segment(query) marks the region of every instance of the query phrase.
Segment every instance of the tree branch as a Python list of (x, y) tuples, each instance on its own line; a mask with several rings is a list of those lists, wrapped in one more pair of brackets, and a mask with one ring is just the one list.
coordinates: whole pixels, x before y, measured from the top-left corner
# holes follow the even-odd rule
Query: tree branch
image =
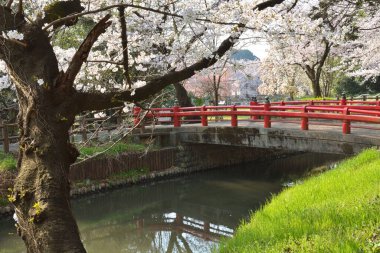
[(258, 9), (257, 10), (261, 11), (265, 9), (270, 7), (274, 7), (276, 5), (280, 4), (285, 1), (283, 0), (270, 0), (266, 1), (256, 5), (254, 9), (254, 10)]
[(125, 7), (119, 7), (118, 9), (119, 13), (119, 17), (121, 28), (121, 33), (123, 60), (124, 75), (126, 79), (126, 82), (128, 85), (130, 89), (132, 84), (131, 79), (129, 74), (129, 70), (128, 51), (128, 43), (127, 30), (125, 16)]
[[(216, 63), (221, 57), (237, 43), (243, 31), (247, 28), (245, 24), (239, 23), (234, 30), (234, 34), (230, 36), (221, 43), (217, 50), (212, 53), (210, 57), (203, 58), (194, 64), (179, 71), (172, 71), (160, 77), (150, 80), (145, 86), (135, 89), (133, 92), (129, 90), (125, 91), (105, 93), (88, 93), (78, 92), (74, 94), (72, 102), (76, 107), (76, 112), (78, 113), (89, 110), (100, 110), (123, 105), (123, 102), (138, 102), (146, 99), (155, 94), (170, 84), (178, 83), (191, 77), (196, 74), (196, 72), (209, 67)], [(262, 3), (254, 8), (260, 11), (270, 7), (272, 7), (283, 2), (285, 0), (269, 0), (269, 1)], [(109, 9), (116, 7), (109, 6)]]
[(58, 82), (58, 86), (72, 87), (73, 83), (83, 64), (87, 59), (91, 49), (93, 45), (97, 40), (100, 35), (106, 31), (106, 30), (111, 24), (109, 20), (112, 15), (108, 14), (95, 25), (95, 26), (89, 33), (73, 57), (67, 70), (63, 75)]
[[(178, 18), (183, 19), (182, 15), (172, 13), (159, 10), (152, 8), (137, 5), (131, 4), (115, 4), (117, 5), (112, 5), (102, 8), (90, 11), (80, 13), (72, 14), (62, 18), (56, 20), (50, 23), (45, 27), (44, 26), (44, 30), (46, 30), (52, 26), (56, 25), (68, 20), (91, 14), (95, 14), (101, 12), (107, 11), (111, 9), (122, 7), (139, 9), (164, 15), (170, 16)], [(194, 20), (210, 23), (222, 25), (235, 26), (240, 24), (236, 22), (223, 22), (213, 21), (209, 19), (205, 18), (197, 18)], [(246, 26), (246, 29), (250, 29), (255, 30), (255, 28), (249, 27)], [(278, 0), (276, 1), (282, 2), (285, 0)]]
[(155, 94), (167, 86), (182, 81), (191, 77), (196, 74), (196, 72), (209, 67), (216, 63), (219, 58), (220, 58), (236, 44), (244, 29), (244, 24), (240, 24), (235, 30), (235, 34), (230, 36), (222, 42), (217, 50), (213, 52), (211, 56), (207, 58), (203, 58), (192, 65), (179, 71), (172, 71), (160, 77), (150, 80), (145, 86), (135, 89), (133, 96), (132, 91), (114, 92), (102, 94), (100, 93), (76, 93), (75, 103), (77, 104), (79, 112), (90, 110), (99, 110), (123, 105), (123, 101), (134, 102), (138, 102), (146, 99)]
[(0, 6), (0, 32), (4, 31), (15, 30), (19, 27), (25, 23), (25, 21), (22, 15), (14, 14), (13, 14), (11, 9), (5, 6)]
[(7, 4), (6, 5), (7, 8), (11, 8), (11, 6), (14, 0), (9, 0)]

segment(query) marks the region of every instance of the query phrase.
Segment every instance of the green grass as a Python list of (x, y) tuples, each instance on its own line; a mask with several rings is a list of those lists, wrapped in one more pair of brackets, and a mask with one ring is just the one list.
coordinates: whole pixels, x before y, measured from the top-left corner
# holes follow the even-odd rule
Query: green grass
[(13, 156), (9, 154), (5, 154), (2, 152), (0, 152), (0, 171), (13, 170), (17, 169), (16, 168), (17, 161), (16, 160)]
[(283, 191), (260, 210), (253, 214), (250, 221), (240, 226), (233, 238), (222, 242), (219, 249), (222, 252), (315, 252), (380, 252), (380, 155), (378, 151), (372, 150), (366, 150), (357, 156), (341, 163), (338, 168), (309, 179)]
[(134, 169), (123, 172), (117, 173), (110, 176), (110, 180), (115, 180), (132, 179), (136, 179), (139, 177), (143, 175), (145, 175), (149, 172), (149, 168), (142, 168), (138, 169)]
[(83, 158), (93, 156), (97, 154), (98, 153), (102, 153), (102, 155), (106, 155), (110, 156), (118, 154), (123, 152), (140, 151), (144, 151), (146, 147), (144, 145), (131, 143), (117, 142), (119, 143), (113, 144), (115, 145), (109, 144), (98, 146), (81, 147), (79, 150), (80, 154), (80, 158)]
[(7, 199), (1, 196), (0, 197), (0, 207), (8, 206), (10, 203)]

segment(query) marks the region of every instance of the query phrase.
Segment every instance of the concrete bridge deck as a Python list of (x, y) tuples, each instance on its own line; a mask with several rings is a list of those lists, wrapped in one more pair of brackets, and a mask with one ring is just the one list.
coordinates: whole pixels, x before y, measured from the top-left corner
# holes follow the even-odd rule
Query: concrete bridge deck
[(311, 122), (307, 131), (300, 129), (299, 122), (289, 123), (286, 121), (273, 121), (271, 128), (264, 128), (262, 122), (254, 121), (239, 121), (239, 127), (231, 127), (230, 122), (209, 122), (209, 126), (205, 127), (198, 124), (182, 124), (181, 127), (175, 127), (168, 125), (147, 126), (143, 129), (135, 129), (134, 136), (147, 136), (151, 135), (158, 138), (161, 142), (175, 145), (179, 143), (198, 143), (253, 147), (260, 148), (283, 149), (293, 151), (305, 151), (325, 153), (346, 154), (354, 154), (359, 152), (364, 149), (373, 147), (378, 148), (380, 145), (380, 129), (378, 125), (361, 123), (351, 124), (353, 129), (351, 134), (342, 134), (342, 126), (339, 121), (335, 126), (332, 121), (328, 121), (328, 125), (323, 125), (323, 121)]

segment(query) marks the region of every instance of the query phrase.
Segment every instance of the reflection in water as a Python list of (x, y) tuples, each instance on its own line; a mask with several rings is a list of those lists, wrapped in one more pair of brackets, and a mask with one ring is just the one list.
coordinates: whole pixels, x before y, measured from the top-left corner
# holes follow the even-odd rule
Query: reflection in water
[[(109, 253), (118, 252), (210, 252), (215, 247), (222, 236), (231, 236), (241, 220), (247, 218), (250, 212), (254, 211), (272, 195), (278, 193), (281, 189), (280, 177), (284, 174), (298, 175), (308, 169), (339, 158), (335, 156), (326, 156), (318, 155), (318, 159), (314, 159), (315, 154), (304, 154), (265, 163), (254, 163), (196, 174), (152, 184), (130, 187), (79, 199), (73, 201), (73, 210), (77, 219), (83, 241), (88, 252), (105, 252)], [(13, 221), (9, 219), (0, 221), (0, 253), (25, 252), (23, 244), (14, 232)]]

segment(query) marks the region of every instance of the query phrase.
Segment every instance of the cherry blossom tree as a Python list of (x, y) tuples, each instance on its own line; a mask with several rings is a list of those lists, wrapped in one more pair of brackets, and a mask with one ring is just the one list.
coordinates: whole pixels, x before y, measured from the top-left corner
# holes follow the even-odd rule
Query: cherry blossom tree
[(309, 92), (310, 88), (308, 78), (302, 68), (296, 65), (290, 64), (284, 64), (284, 58), (286, 58), (283, 51), (274, 50), (270, 50), (266, 58), (261, 62), (260, 67), (260, 76), (263, 83), (259, 87), (259, 93), (267, 95), (284, 95), (289, 96), (290, 100), (294, 100), (295, 96), (300, 96), (304, 95)]
[[(82, 1), (78, 0), (64, 1), (3, 1), (0, 5), (0, 58), (6, 65), (6, 70), (16, 89), (19, 107), (18, 121), (20, 130), (20, 145), (18, 165), (19, 173), (9, 199), (14, 203), (18, 233), (25, 242), (28, 252), (85, 252), (70, 206), (69, 166), (77, 159), (78, 151), (70, 142), (69, 131), (77, 115), (85, 111), (92, 111), (121, 106), (125, 103), (137, 103), (151, 97), (168, 85), (177, 83), (189, 78), (199, 71), (213, 65), (234, 46), (242, 33), (258, 15), (262, 11), (282, 3), (285, 0), (251, 1), (167, 1)], [(185, 46), (197, 33), (216, 27), (225, 33), (225, 38), (213, 51), (205, 50), (201, 40), (191, 44), (190, 50)], [(61, 47), (56, 44), (57, 37), (77, 26), (79, 21), (87, 22), (89, 30), (83, 29), (84, 37), (78, 35), (75, 39), (80, 41), (77, 47)], [(109, 73), (109, 79), (104, 81), (103, 73)], [(169, 42), (176, 36), (175, 43)], [(164, 48), (170, 48), (169, 52)]]

